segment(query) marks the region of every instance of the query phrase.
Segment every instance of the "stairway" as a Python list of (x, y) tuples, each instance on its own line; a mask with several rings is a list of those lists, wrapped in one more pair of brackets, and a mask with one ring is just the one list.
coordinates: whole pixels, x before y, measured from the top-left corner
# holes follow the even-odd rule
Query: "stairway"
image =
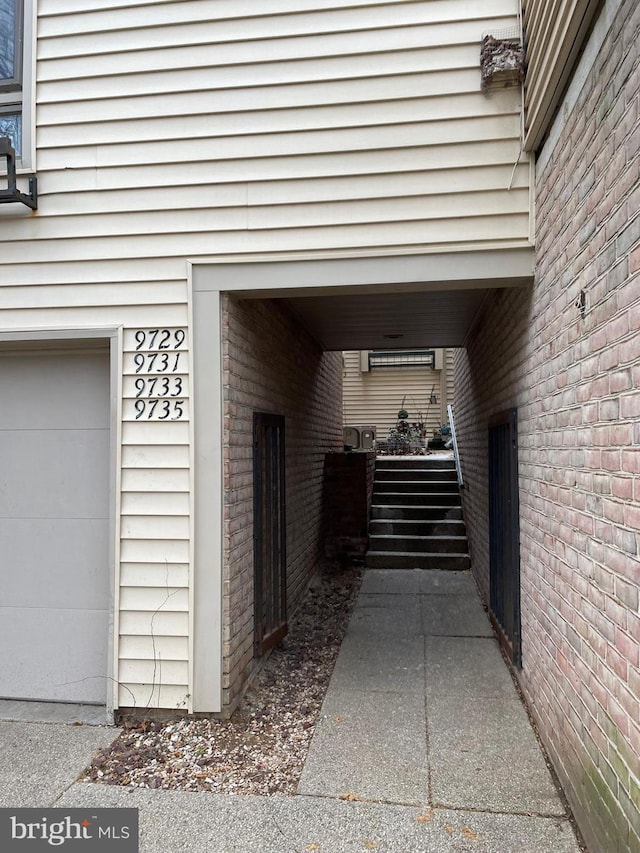
[(439, 569), (457, 571), (470, 569), (468, 546), (454, 461), (446, 457), (379, 457), (376, 461), (373, 496), (369, 528), (369, 549), (366, 555), (366, 568), (408, 568)]

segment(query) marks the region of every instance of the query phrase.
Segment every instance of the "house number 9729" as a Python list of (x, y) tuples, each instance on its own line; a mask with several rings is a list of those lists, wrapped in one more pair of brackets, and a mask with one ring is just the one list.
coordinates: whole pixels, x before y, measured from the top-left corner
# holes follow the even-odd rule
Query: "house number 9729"
[(158, 351), (179, 349), (186, 339), (186, 332), (182, 329), (177, 329), (173, 330), (156, 328), (147, 330), (139, 329), (135, 332), (134, 336), (136, 343), (135, 350), (158, 350)]

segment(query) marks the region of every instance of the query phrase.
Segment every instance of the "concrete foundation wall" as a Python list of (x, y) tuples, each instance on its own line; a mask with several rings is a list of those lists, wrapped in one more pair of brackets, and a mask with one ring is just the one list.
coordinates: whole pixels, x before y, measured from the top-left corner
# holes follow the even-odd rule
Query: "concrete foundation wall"
[(225, 518), (224, 523), (225, 554), (223, 592), (224, 599), (223, 670), (224, 705), (229, 710), (238, 699), (255, 664), (253, 653), (253, 415), (257, 410), (285, 416), (287, 547), (287, 579), (289, 612), (296, 607), (323, 554), (323, 469), (325, 452), (342, 449), (342, 353), (323, 353), (317, 343), (297, 324), (295, 318), (276, 300), (236, 300), (226, 297), (223, 306)]
[(465, 479), (465, 510), (474, 570), (486, 597), (489, 583), (487, 468), (488, 417), (510, 406), (518, 406), (523, 665), (521, 683), (543, 739), (575, 811), (591, 853), (627, 853), (640, 850), (640, 669), (639, 665), (640, 399), (640, 211), (639, 37), (640, 8), (636, 2), (622, 2), (593, 57), (577, 99), (560, 111), (551, 145), (539, 160), (537, 179), (537, 272), (532, 289), (493, 293), (456, 364), (456, 422)]

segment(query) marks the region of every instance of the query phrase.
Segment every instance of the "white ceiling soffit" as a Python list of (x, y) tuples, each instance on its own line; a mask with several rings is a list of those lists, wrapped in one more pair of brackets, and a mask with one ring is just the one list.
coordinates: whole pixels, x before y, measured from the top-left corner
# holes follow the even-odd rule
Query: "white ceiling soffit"
[(488, 292), (484, 289), (468, 289), (460, 291), (451, 291), (347, 295), (332, 295), (290, 298), (285, 301), (301, 323), (326, 350), (411, 348), (422, 347), (462, 346), (468, 331)]

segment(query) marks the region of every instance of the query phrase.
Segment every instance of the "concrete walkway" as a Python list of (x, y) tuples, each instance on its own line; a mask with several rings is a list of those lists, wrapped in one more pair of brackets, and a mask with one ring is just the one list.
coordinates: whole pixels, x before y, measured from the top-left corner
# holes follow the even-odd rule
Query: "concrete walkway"
[(427, 571), (369, 570), (332, 677), (297, 796), (268, 798), (127, 789), (75, 782), (94, 750), (110, 741), (114, 729), (1, 722), (0, 806), (135, 807), (140, 809), (141, 851), (224, 853), (352, 853), (371, 850), (392, 853), (578, 853), (579, 848), (469, 574)]

